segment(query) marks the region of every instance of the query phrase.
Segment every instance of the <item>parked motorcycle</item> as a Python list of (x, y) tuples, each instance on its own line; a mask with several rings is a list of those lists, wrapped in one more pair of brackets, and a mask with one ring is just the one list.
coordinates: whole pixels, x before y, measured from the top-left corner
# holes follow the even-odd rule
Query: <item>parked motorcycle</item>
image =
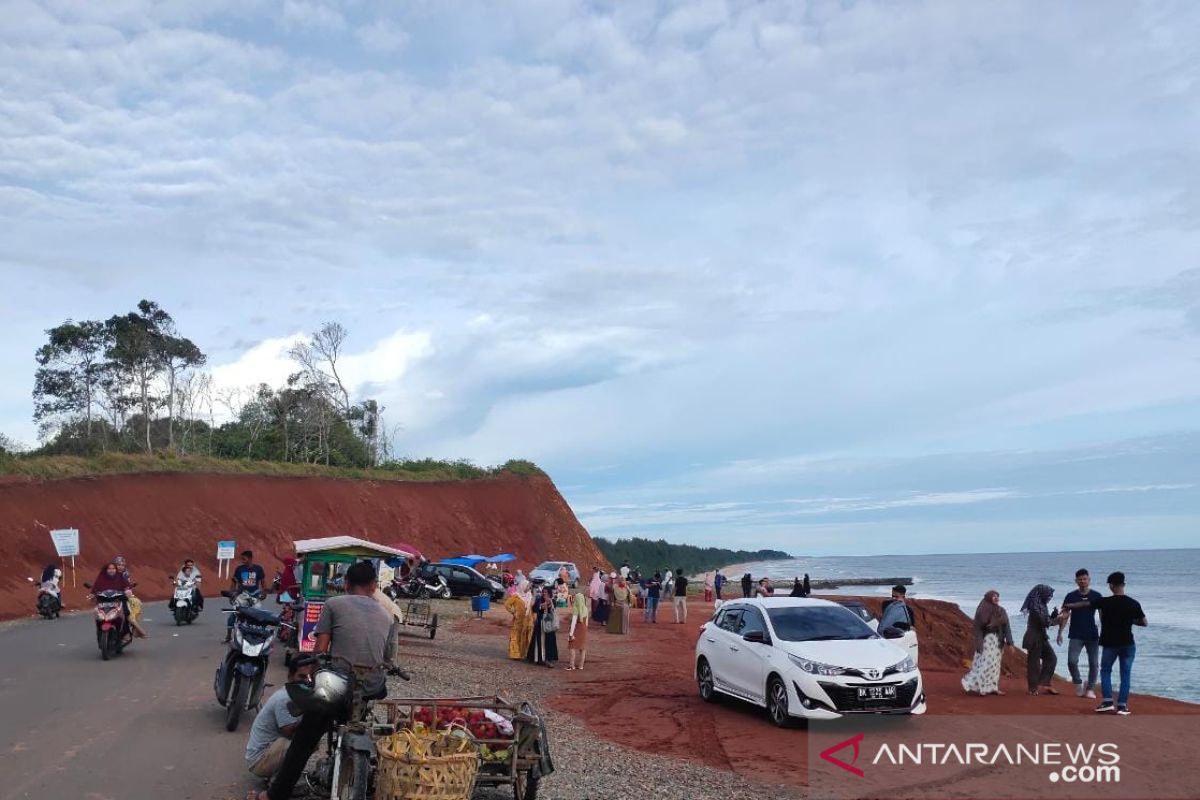
[(299, 627), (297, 620), (303, 606), (303, 599), (298, 597), (294, 598), (286, 591), (280, 598), (281, 609), (279, 613), (280, 625), (278, 633), (278, 640), (286, 647), (297, 648)]
[[(46, 581), (38, 585), (37, 609), (39, 614), (46, 619), (58, 619), (62, 607), (60, 591), (53, 581)], [(27, 578), (30, 582), (37, 583), (33, 578)]]
[(198, 616), (200, 612), (195, 602), (195, 594), (197, 587), (196, 580), (180, 580), (172, 577), (171, 581), (175, 588), (171, 605), (176, 625), (191, 624)]
[[(123, 592), (115, 590), (105, 590), (95, 594), (95, 619), (97, 642), (103, 660), (107, 660), (121, 654), (124, 648), (129, 645), (134, 636), (125, 611), (125, 596)], [(85, 583), (85, 587), (90, 589), (92, 585)]]
[(235, 615), (232, 638), (229, 644), (229, 651), (215, 672), (214, 689), (218, 703), (226, 709), (225, 727), (229, 732), (237, 729), (242, 712), (260, 706), (269, 659), (275, 638), (275, 628), (282, 624), (278, 616), (253, 604), (239, 604), (243, 594), (235, 597), (232, 592), (223, 591), (222, 595), (234, 601), (234, 607), (224, 612)]
[(431, 598), (448, 599), (452, 598), (452, 593), (444, 576), (434, 573), (427, 578), (423, 578), (414, 572), (406, 579), (394, 581), (385, 591), (392, 600), (416, 598), (427, 599)]

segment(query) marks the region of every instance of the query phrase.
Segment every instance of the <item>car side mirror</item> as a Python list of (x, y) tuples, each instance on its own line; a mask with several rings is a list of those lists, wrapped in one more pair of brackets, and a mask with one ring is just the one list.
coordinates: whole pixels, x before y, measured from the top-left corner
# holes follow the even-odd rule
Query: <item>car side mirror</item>
[(904, 632), (895, 626), (889, 626), (880, 632), (884, 639), (899, 639), (904, 636)]
[(743, 636), (744, 641), (752, 643), (765, 644), (768, 642), (766, 635), (763, 631), (750, 631)]

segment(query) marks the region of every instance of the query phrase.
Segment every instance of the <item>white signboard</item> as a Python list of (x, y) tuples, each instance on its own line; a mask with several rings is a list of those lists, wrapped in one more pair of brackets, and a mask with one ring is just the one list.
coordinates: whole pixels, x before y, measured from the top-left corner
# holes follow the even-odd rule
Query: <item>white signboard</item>
[(218, 541), (217, 548), (217, 560), (232, 560), (235, 556), (236, 542), (232, 540), (226, 541)]
[(79, 555), (80, 550), (79, 539), (79, 531), (76, 529), (59, 529), (50, 531), (51, 536), (59, 558), (73, 557)]

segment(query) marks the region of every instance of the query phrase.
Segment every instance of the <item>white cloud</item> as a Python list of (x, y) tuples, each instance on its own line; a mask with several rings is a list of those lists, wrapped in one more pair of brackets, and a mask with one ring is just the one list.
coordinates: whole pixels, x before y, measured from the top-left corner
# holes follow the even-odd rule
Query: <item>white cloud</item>
[(369, 51), (377, 53), (392, 53), (404, 49), (412, 38), (404, 29), (393, 23), (386, 20), (379, 20), (356, 30), (355, 35), (364, 47)]

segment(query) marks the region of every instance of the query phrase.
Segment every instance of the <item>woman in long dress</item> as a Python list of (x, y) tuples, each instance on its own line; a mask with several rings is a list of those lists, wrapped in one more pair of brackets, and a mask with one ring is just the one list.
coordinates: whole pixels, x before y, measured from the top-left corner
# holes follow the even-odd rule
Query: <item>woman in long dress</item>
[(503, 606), (513, 617), (510, 629), (509, 648), (509, 659), (519, 660), (525, 657), (532, 634), (532, 626), (530, 605), (532, 601), (529, 591), (528, 581), (507, 596)]
[(971, 669), (961, 681), (964, 691), (971, 694), (988, 695), (1004, 695), (999, 686), (1002, 658), (1004, 647), (1014, 645), (1007, 612), (999, 603), (1000, 597), (998, 590), (989, 590), (976, 609), (973, 622), (973, 639), (975, 654)]
[(552, 588), (546, 587), (535, 595), (532, 606), (533, 616), (533, 631), (526, 657), (529, 662), (550, 668), (558, 659), (556, 632), (557, 621)]
[[(588, 628), (590, 611), (588, 598), (581, 589), (574, 595), (568, 633), (569, 663), (568, 670), (583, 670), (586, 659)], [(578, 665), (575, 664), (578, 655)]]
[(625, 580), (617, 578), (612, 589), (612, 603), (611, 612), (608, 623), (607, 632), (613, 634), (627, 634), (629, 629), (630, 605), (632, 601), (632, 596)]

